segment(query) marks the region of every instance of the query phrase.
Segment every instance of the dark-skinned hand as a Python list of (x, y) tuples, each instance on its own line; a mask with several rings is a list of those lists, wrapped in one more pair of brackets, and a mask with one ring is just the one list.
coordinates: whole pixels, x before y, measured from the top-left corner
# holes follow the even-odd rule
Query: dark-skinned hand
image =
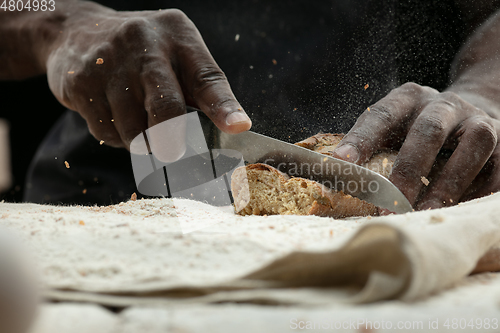
[[(359, 118), (334, 152), (336, 157), (359, 164), (367, 161), (374, 152), (382, 148), (400, 149), (389, 179), (398, 187), (416, 209), (438, 208), (453, 205), (462, 201), (487, 195), (500, 189), (500, 148), (498, 144), (498, 136), (500, 132), (500, 122), (464, 100), (453, 92), (442, 92), (412, 83), (407, 83), (389, 92), (387, 96), (368, 108)], [(434, 177), (425, 192), (421, 192), (425, 185), (422, 181), (422, 177), (428, 177), (439, 153), (444, 148), (453, 151), (438, 177)]]
[(118, 12), (90, 2), (80, 2), (81, 10), (65, 19), (64, 26), (48, 53), (46, 68), (50, 88), (58, 100), (67, 107), (80, 113), (85, 119), (92, 135), (110, 146), (130, 148), (131, 141), (144, 130), (166, 120), (184, 114), (188, 105), (202, 109), (221, 130), (230, 133), (238, 133), (249, 129), (252, 123), (237, 101), (224, 74), (213, 59), (196, 27), (181, 11), (172, 9), (168, 10), (135, 12)]

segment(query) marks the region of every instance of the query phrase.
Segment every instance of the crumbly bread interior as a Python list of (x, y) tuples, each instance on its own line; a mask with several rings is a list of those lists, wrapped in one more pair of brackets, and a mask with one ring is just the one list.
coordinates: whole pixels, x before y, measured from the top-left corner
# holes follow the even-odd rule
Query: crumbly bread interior
[(262, 164), (253, 164), (246, 167), (239, 168), (233, 173), (231, 185), (237, 213), (241, 215), (287, 215), (291, 214), (298, 215), (311, 215), (328, 216), (338, 218), (353, 216), (378, 215), (378, 210), (375, 206), (341, 192), (335, 192), (316, 182), (301, 178), (291, 178), (272, 167)]

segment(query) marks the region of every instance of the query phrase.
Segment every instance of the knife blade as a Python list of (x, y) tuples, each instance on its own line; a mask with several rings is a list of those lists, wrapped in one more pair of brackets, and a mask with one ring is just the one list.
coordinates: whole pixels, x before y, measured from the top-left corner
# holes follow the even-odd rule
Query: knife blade
[(218, 129), (209, 118), (201, 112), (198, 112), (207, 144), (209, 149), (229, 149), (241, 152), (246, 164), (257, 163), (264, 163), (272, 166), (290, 176), (310, 179), (318, 182), (331, 189), (340, 191), (396, 213), (404, 213), (413, 211), (410, 203), (397, 187), (386, 178), (364, 167), (285, 142), (250, 131), (243, 132), (238, 134), (227, 134)]

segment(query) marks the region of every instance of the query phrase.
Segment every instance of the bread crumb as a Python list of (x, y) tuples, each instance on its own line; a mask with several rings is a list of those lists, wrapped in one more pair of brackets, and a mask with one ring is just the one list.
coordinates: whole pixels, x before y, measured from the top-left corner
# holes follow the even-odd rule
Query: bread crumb
[(132, 201), (136, 201), (137, 199), (137, 194), (134, 192), (131, 196), (130, 200)]
[(94, 99), (90, 98), (90, 102), (93, 102), (93, 100)]
[(367, 107), (367, 111), (370, 112), (370, 107)]
[(74, 71), (69, 71), (66, 73), (70, 74), (74, 74), (76, 72)]
[(453, 199), (449, 198), (451, 199), (449, 199), (450, 203), (453, 203)]
[(386, 168), (388, 164), (388, 159), (386, 158), (384, 158), (382, 162), (383, 169), (387, 169)]
[(100, 65), (104, 63), (104, 60), (101, 58), (97, 58), (96, 63), (98, 65)]
[(235, 36), (235, 41), (237, 42), (239, 40), (240, 36), (241, 35), (237, 34)]
[(100, 145), (103, 145), (105, 141), (103, 140), (101, 140), (100, 143)]
[(440, 223), (444, 221), (444, 217), (440, 215), (432, 215), (430, 218), (430, 222), (431, 224), (435, 224)]
[(82, 193), (85, 194), (87, 193), (87, 189), (83, 189)]
[(79, 225), (83, 225), (82, 226), (86, 224), (83, 222), (85, 221), (81, 220), (79, 221)]
[(69, 170), (70, 166), (69, 163), (66, 161), (64, 161), (64, 163), (67, 169), (68, 168)]
[(398, 201), (394, 201), (394, 206), (397, 206), (398, 205)]
[(364, 87), (365, 91), (369, 86), (369, 84), (366, 84)]
[(276, 59), (272, 59), (272, 61), (273, 65), (277, 65), (277, 63)]
[(114, 122), (114, 119), (111, 119), (111, 122)]
[(428, 186), (430, 182), (429, 181), (426, 177), (422, 176), (421, 179), (422, 183), (426, 186)]

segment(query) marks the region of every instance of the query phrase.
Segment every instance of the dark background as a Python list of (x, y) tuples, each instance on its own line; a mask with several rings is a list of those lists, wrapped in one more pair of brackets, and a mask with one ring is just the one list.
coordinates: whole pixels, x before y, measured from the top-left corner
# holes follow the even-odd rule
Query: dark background
[[(160, 8), (178, 8), (184, 11), (197, 25), (214, 57), (225, 72), (237, 97), (253, 121), (253, 130), (279, 139), (295, 142), (320, 131), (335, 132), (346, 132), (367, 107), (404, 82), (411, 81), (443, 90), (449, 83), (448, 75), (450, 63), (466, 36), (462, 19), (453, 1), (444, 0), (398, 1), (355, 0), (333, 1), (219, 1), (171, 1), (99, 1), (118, 10), (156, 10)], [(12, 164), (14, 183), (13, 188), (0, 197), (8, 201), (21, 201), (26, 171), (37, 147), (54, 122), (65, 110), (52, 95), (43, 76), (20, 82), (0, 82), (0, 117), (8, 119), (11, 125)], [(241, 37), (235, 41), (237, 33)]]

